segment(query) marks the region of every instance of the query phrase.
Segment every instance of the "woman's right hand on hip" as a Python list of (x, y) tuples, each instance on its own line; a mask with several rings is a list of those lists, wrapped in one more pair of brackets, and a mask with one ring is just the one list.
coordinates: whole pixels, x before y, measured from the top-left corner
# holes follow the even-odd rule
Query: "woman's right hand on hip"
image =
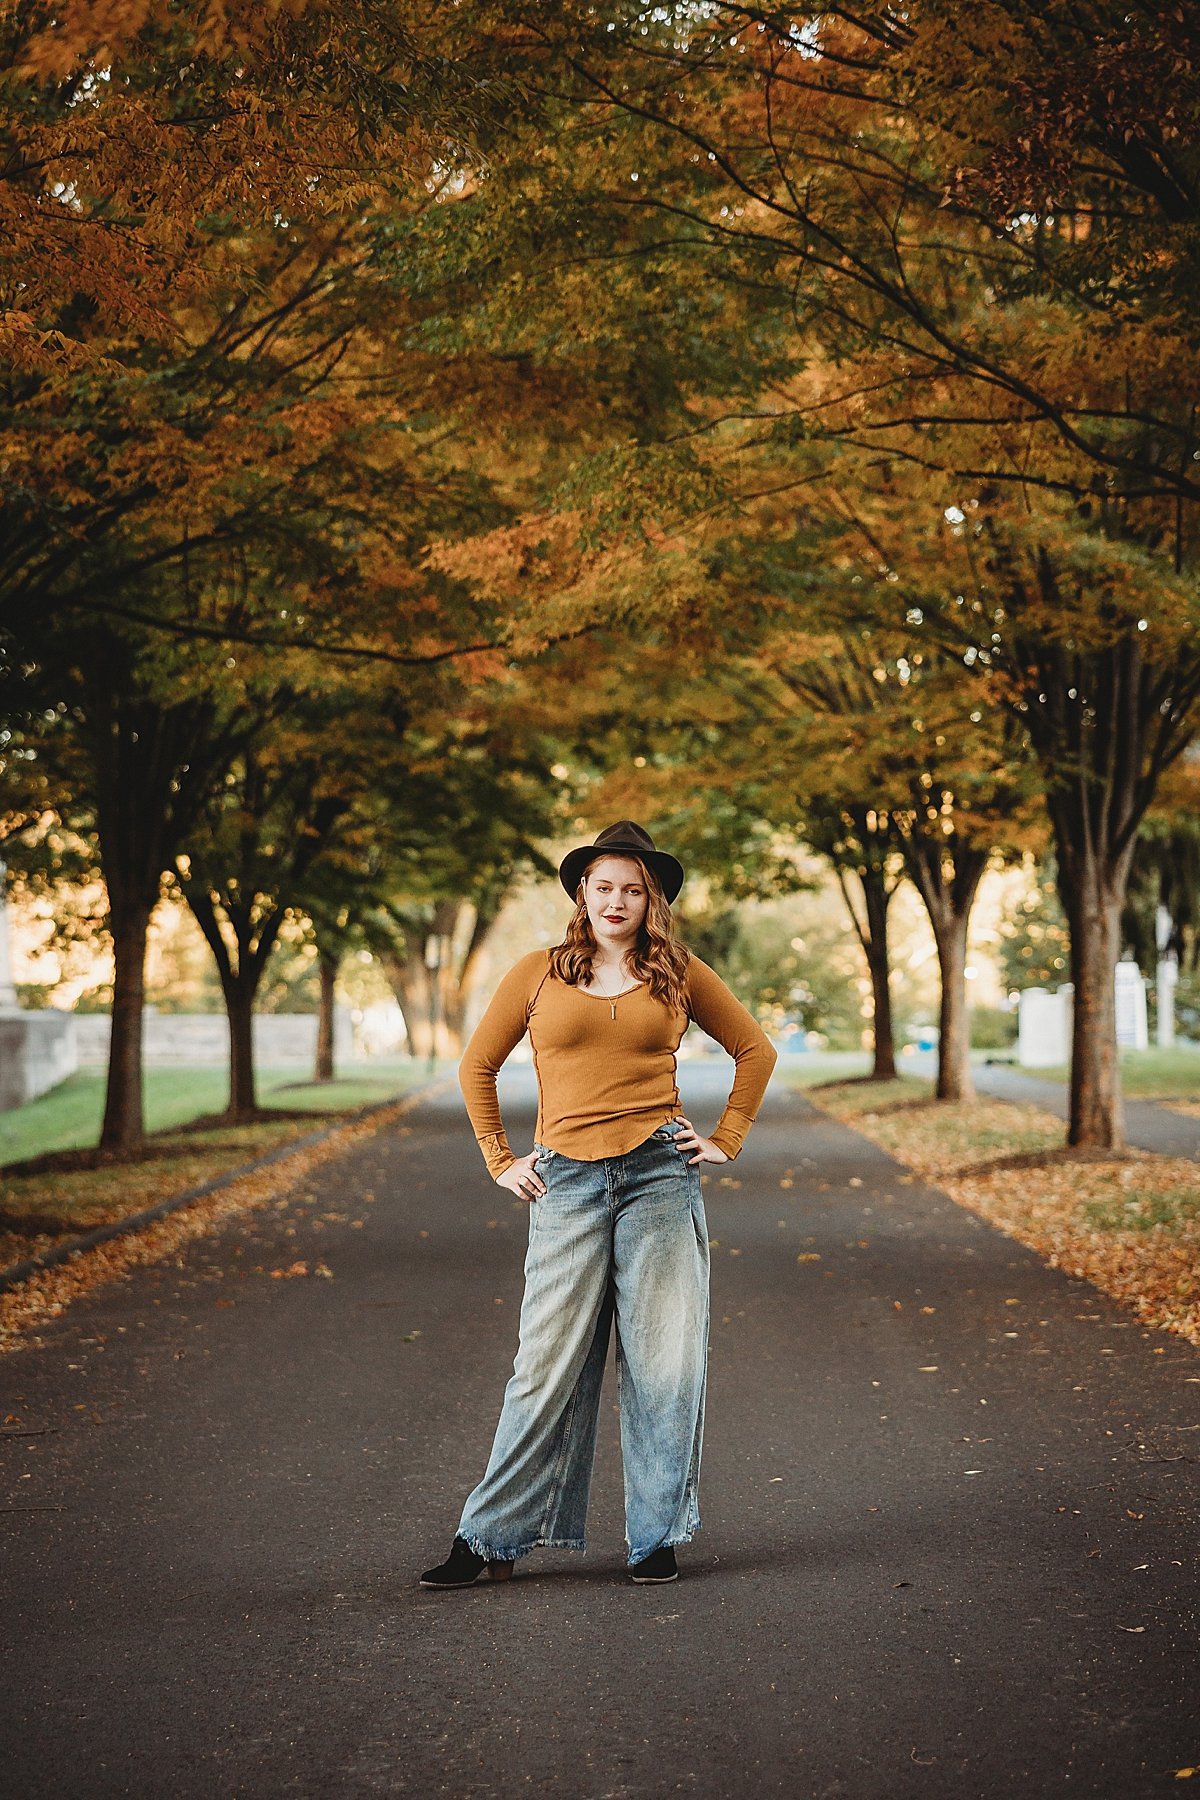
[(525, 1202), (534, 1202), (546, 1193), (545, 1185), (536, 1170), (537, 1151), (515, 1160), (502, 1174), (496, 1177), (496, 1184), (507, 1188)]

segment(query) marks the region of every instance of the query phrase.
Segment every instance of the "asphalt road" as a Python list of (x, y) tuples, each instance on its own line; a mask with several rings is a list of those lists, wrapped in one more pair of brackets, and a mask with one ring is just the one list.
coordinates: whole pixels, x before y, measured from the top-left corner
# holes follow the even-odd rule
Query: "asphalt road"
[[(174, 1264), (138, 1272), (76, 1306), (37, 1347), (0, 1362), (5, 1440), (4, 1625), (0, 1791), (19, 1800), (397, 1795), (585, 1800), (773, 1794), (883, 1800), (1180, 1794), (1177, 1769), (1200, 1765), (1196, 1536), (1200, 1434), (1200, 1353), (1131, 1319), (907, 1176), (879, 1150), (778, 1089), (723, 1187), (715, 1170), (705, 1189), (713, 1251), (713, 1319), (700, 1529), (672, 1587), (633, 1588), (625, 1574), (617, 1417), (606, 1404), (587, 1553), (536, 1551), (509, 1584), (437, 1595), (415, 1586), (418, 1570), (444, 1555), (464, 1496), (481, 1473), (514, 1352), (526, 1229), (524, 1209), (488, 1180), (453, 1093), (326, 1165), (307, 1200), (243, 1221)], [(685, 1067), (684, 1104), (698, 1122), (715, 1120), (728, 1065)], [(516, 1143), (532, 1129), (529, 1072), (515, 1070), (502, 1089)], [(270, 1278), (296, 1260), (327, 1263), (333, 1278)]]

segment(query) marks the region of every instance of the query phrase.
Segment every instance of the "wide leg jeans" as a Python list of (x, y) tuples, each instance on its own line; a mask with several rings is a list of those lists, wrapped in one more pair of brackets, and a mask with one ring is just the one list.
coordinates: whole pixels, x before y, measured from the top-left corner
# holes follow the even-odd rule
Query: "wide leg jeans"
[(585, 1163), (538, 1146), (537, 1167), (547, 1193), (531, 1204), (519, 1344), (485, 1475), (466, 1501), (457, 1533), (488, 1560), (514, 1560), (539, 1545), (583, 1550), (604, 1366), (615, 1320), (628, 1562), (635, 1565), (663, 1545), (687, 1542), (700, 1523), (698, 1499), (709, 1333), (709, 1246), (699, 1172), (673, 1144), (681, 1126), (672, 1120), (625, 1155)]

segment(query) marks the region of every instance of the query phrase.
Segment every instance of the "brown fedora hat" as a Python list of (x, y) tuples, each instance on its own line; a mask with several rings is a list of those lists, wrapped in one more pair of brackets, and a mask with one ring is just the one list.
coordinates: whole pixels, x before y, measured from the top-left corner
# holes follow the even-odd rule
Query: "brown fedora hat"
[(641, 859), (657, 876), (668, 902), (673, 902), (682, 887), (685, 872), (677, 859), (668, 853), (657, 850), (651, 837), (643, 828), (631, 821), (624, 820), (602, 829), (592, 844), (575, 848), (566, 855), (559, 867), (560, 880), (567, 894), (574, 900), (579, 882), (587, 865), (602, 855), (627, 855)]

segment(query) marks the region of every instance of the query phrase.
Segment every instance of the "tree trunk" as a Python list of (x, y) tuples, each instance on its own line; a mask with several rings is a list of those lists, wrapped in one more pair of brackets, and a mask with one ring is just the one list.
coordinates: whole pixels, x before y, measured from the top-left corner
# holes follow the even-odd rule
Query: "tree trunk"
[(911, 877), (925, 905), (935, 940), (940, 972), (939, 1028), (936, 1098), (948, 1101), (971, 1100), (975, 1093), (970, 1063), (970, 1037), (965, 975), (970, 914), (988, 858), (987, 849), (972, 845), (956, 834), (952, 840), (926, 835), (919, 823), (905, 837), (905, 852)]
[(476, 983), (477, 971), (487, 939), (499, 913), (503, 891), (480, 896), (473, 903), (475, 916), (463, 959), (450, 990), (444, 995), (443, 1008), (449, 1055), (455, 1056), (461, 1053), (465, 1031), (466, 1012)]
[(253, 1005), (257, 982), (256, 973), (249, 980), (240, 971), (224, 988), (230, 1043), (230, 1087), (229, 1114), (234, 1120), (252, 1117), (257, 1111), (256, 1078), (253, 1048)]
[(1095, 858), (1079, 857), (1077, 882), (1067, 884), (1060, 873), (1060, 892), (1070, 925), (1072, 978), (1074, 983), (1068, 1141), (1073, 1146), (1121, 1150), (1127, 1143), (1116, 1039), (1115, 996), (1115, 969), (1120, 949), (1120, 921), (1125, 883), (1106, 876)]
[(880, 871), (868, 868), (860, 877), (863, 887), (867, 925), (864, 946), (871, 982), (873, 1010), (873, 1080), (895, 1079), (896, 1071), (893, 1016), (890, 989), (890, 952), (888, 940), (888, 909), (892, 893)]
[(315, 1083), (332, 1083), (335, 1079), (334, 1048), (335, 991), (340, 955), (319, 950), (318, 963), (320, 998), (315, 1065), (313, 1078)]
[(400, 1006), (404, 1019), (409, 1056), (415, 1058), (431, 1056), (433, 1044), (433, 1000), (431, 979), (422, 957), (414, 956), (403, 958), (393, 952), (380, 952), (380, 958), (386, 976)]
[(441, 962), (438, 972), (440, 998), (437, 1040), (437, 1054), (455, 1059), (461, 1054), (463, 1043), (463, 1023), (467, 994), (462, 982), (461, 973), (454, 970), (452, 939), (441, 939)]
[(894, 890), (882, 865), (872, 862), (855, 867), (865, 903), (861, 915), (850, 891), (847, 868), (834, 861), (835, 872), (867, 965), (872, 994), (873, 1065), (871, 1079), (880, 1080), (894, 1079), (896, 1073), (893, 1020), (890, 990), (890, 953), (887, 929), (888, 910)]
[(236, 964), (221, 929), (214, 893), (181, 876), (181, 885), (188, 904), (216, 960), (226, 1008), (230, 1042), (230, 1087), (229, 1114), (232, 1119), (252, 1117), (258, 1110), (252, 1024), (255, 997), (285, 914), (280, 904), (255, 923), (252, 914), (253, 903), (236, 903), (226, 893), (222, 905), (237, 944)]
[(105, 1108), (100, 1144), (102, 1149), (126, 1151), (138, 1148), (144, 1137), (142, 1042), (146, 947), (152, 906), (137, 898), (112, 903), (109, 920), (115, 963)]
[[(1182, 754), (1194, 729), (1196, 694), (1187, 658), (1147, 661), (1149, 634), (1127, 627), (1122, 635), (1088, 649), (1059, 633), (1049, 643), (1037, 634), (1015, 644), (1021, 662), (1031, 673), (1023, 716), (1046, 780), (1046, 801), (1053, 828), (1060, 898), (1070, 926), (1072, 978), (1075, 986), (1067, 1139), (1072, 1147), (1121, 1150), (1126, 1142), (1116, 1042), (1114, 974), (1121, 944), (1120, 922), (1138, 830), (1164, 770)], [(1039, 552), (1038, 579), (1042, 599), (1061, 611), (1061, 596), (1051, 555)]]
[(194, 823), (213, 781), (228, 767), (233, 739), (245, 725), (218, 726), (216, 708), (209, 697), (170, 705), (141, 690), (136, 645), (97, 627), (73, 647), (82, 668), (83, 737), (90, 753), (100, 855), (108, 896), (115, 965), (111, 1044), (101, 1148), (128, 1151), (140, 1145), (144, 1134), (142, 1082), (142, 1019), (146, 935), (163, 876)]
[(939, 1032), (936, 1098), (954, 1102), (974, 1099), (975, 1092), (970, 1063), (970, 1035), (965, 976), (969, 914), (951, 914), (940, 929), (934, 926), (940, 977)]

